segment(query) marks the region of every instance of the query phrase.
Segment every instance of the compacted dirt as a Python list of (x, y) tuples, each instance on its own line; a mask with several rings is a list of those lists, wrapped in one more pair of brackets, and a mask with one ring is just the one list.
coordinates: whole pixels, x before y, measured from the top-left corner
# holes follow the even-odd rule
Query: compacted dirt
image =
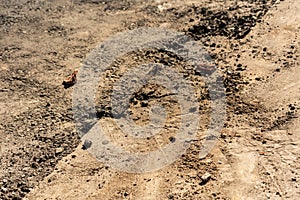
[[(300, 6), (298, 0), (206, 0), (202, 1), (190, 0), (153, 0), (149, 1), (129, 0), (74, 0), (52, 1), (15, 0), (1, 2), (0, 7), (0, 81), (0, 120), (1, 154), (0, 199), (180, 199), (300, 199), (300, 166), (298, 162), (300, 153), (300, 116), (299, 112), (300, 94), (299, 42), (300, 32)], [(211, 102), (204, 82), (199, 74), (189, 68), (187, 64), (175, 55), (154, 49), (132, 52), (116, 60), (101, 78), (95, 97), (97, 118), (113, 141), (130, 151), (148, 151), (156, 149), (158, 140), (162, 146), (175, 141), (178, 122), (176, 116), (180, 115), (179, 105), (162, 85), (150, 84), (136, 92), (130, 100), (130, 111), (132, 119), (138, 124), (145, 125), (149, 120), (149, 108), (157, 102), (162, 103), (169, 114), (165, 128), (155, 139), (149, 138), (141, 142), (134, 140), (121, 131), (114, 123), (110, 101), (112, 86), (126, 71), (140, 64), (152, 62), (170, 66), (182, 73), (191, 85), (198, 88), (196, 95), (200, 106), (199, 113), (203, 116), (199, 127), (197, 136), (185, 153), (173, 163), (158, 171), (138, 174), (119, 171), (98, 161), (84, 148), (79, 136), (84, 130), (76, 129), (72, 109), (72, 96), (74, 87), (64, 88), (62, 81), (84, 62), (86, 56), (103, 41), (116, 34), (142, 27), (159, 27), (182, 32), (196, 40), (210, 55), (223, 78), (226, 96), (226, 119), (216, 146), (204, 159), (199, 158), (204, 132), (208, 127)]]

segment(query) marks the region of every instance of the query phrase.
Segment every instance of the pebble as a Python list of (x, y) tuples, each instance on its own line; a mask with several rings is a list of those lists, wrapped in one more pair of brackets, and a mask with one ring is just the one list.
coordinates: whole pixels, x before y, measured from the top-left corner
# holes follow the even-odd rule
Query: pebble
[(64, 148), (56, 148), (55, 153), (58, 154), (63, 152), (64, 150)]
[(200, 185), (203, 185), (207, 183), (211, 178), (211, 174), (207, 172), (205, 174), (201, 176), (202, 183), (201, 181)]
[(85, 140), (82, 148), (85, 150), (86, 149), (90, 148), (92, 144), (92, 141), (89, 140)]
[(9, 190), (7, 188), (1, 187), (1, 191), (4, 193), (5, 193)]

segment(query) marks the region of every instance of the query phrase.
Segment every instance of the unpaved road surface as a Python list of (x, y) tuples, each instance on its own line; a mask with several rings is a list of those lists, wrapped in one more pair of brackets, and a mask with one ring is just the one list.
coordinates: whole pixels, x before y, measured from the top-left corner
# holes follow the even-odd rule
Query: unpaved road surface
[[(299, 54), (300, 38), (300, 6), (298, 0), (229, 0), (225, 1), (207, 0), (202, 1), (156, 0), (145, 1), (133, 0), (73, 0), (53, 1), (14, 0), (1, 2), (0, 7), (0, 126), (1, 148), (0, 199), (136, 199), (140, 200), (169, 199), (300, 199), (300, 165), (298, 161), (300, 154), (300, 80)], [(144, 62), (168, 64), (182, 72), (192, 85), (199, 88), (196, 94), (201, 106), (199, 112), (203, 116), (197, 137), (186, 152), (172, 164), (154, 172), (137, 174), (118, 171), (95, 159), (88, 151), (83, 149), (78, 130), (75, 127), (72, 109), (72, 96), (74, 87), (64, 88), (62, 82), (74, 69), (79, 68), (87, 55), (99, 44), (115, 34), (142, 27), (159, 27), (182, 32), (196, 40), (210, 54), (222, 76), (226, 94), (226, 119), (216, 146), (204, 159), (199, 159), (199, 151), (203, 142), (203, 134), (209, 122), (210, 100), (200, 75), (186, 68), (184, 63), (173, 55), (155, 50), (144, 52), (133, 52), (119, 59), (106, 71), (99, 84), (95, 98), (98, 119), (117, 144), (125, 142), (127, 150), (151, 150), (156, 148), (154, 140), (139, 143), (129, 139), (115, 125), (111, 116), (110, 97), (111, 87), (121, 76), (125, 70)], [(165, 102), (165, 109), (177, 116), (179, 111), (177, 103), (158, 85), (149, 85), (135, 93), (130, 104), (131, 117), (137, 124), (144, 125), (149, 121), (148, 108), (157, 102)], [(159, 135), (161, 144), (168, 144), (176, 134), (176, 124), (171, 115), (168, 127)], [(210, 179), (203, 181), (204, 174), (210, 174)]]

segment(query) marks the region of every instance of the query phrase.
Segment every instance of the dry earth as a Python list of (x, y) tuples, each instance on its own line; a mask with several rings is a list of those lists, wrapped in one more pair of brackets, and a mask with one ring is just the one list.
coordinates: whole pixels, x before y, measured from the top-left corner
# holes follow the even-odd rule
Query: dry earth
[[(300, 166), (298, 162), (300, 153), (300, 116), (299, 112), (300, 94), (299, 42), (300, 32), (300, 6), (298, 0), (184, 0), (153, 0), (149, 1), (129, 0), (95, 0), (53, 1), (14, 0), (0, 2), (0, 66), (1, 70), (0, 79), (0, 120), (1, 154), (0, 199), (176, 199), (300, 199)], [(72, 96), (74, 87), (65, 88), (60, 84), (75, 68), (79, 68), (90, 51), (111, 36), (126, 30), (130, 30), (141, 27), (161, 27), (183, 32), (192, 37), (209, 52), (224, 79), (227, 102), (227, 118), (216, 146), (205, 159), (199, 159), (199, 153), (203, 140), (203, 132), (207, 127), (209, 115), (209, 97), (200, 76), (184, 67), (184, 63), (172, 55), (154, 50), (147, 52), (134, 52), (116, 61), (101, 79), (96, 96), (98, 119), (116, 143), (126, 142), (128, 150), (146, 150), (157, 148), (151, 139), (141, 144), (146, 148), (140, 149), (135, 141), (127, 138), (115, 125), (111, 116), (111, 108), (109, 103), (112, 84), (129, 68), (146, 61), (167, 64), (184, 73), (192, 86), (200, 84), (199, 90), (196, 94), (202, 109), (198, 111), (204, 116), (197, 137), (185, 154), (172, 164), (158, 171), (140, 174), (135, 174), (118, 171), (96, 160), (88, 151), (83, 149), (79, 136), (80, 130), (76, 130), (72, 111)], [(169, 112), (177, 113), (176, 104), (161, 86), (149, 85), (135, 94), (130, 107), (133, 119), (139, 124), (146, 124), (149, 117), (146, 113), (154, 102), (164, 102)], [(176, 123), (170, 117), (169, 126), (159, 136), (163, 145), (176, 134)], [(206, 182), (202, 182), (201, 177), (207, 172), (212, 177)]]

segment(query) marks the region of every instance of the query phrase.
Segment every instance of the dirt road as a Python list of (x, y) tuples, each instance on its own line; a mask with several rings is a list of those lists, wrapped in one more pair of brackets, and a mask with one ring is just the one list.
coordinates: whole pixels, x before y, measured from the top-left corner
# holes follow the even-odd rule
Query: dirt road
[[(0, 120), (1, 152), (0, 199), (142, 199), (300, 199), (299, 185), (300, 125), (299, 111), (300, 95), (299, 68), (300, 6), (297, 0), (236, 0), (218, 1), (172, 0), (168, 1), (160, 0), (143, 1), (135, 0), (105, 0), (43, 1), (24, 0), (20, 1), (4, 1), (0, 6), (0, 66), (1, 70), (0, 79)], [(198, 136), (186, 152), (172, 164), (154, 172), (135, 174), (118, 171), (98, 161), (86, 150), (82, 149), (79, 133), (75, 126), (72, 108), (72, 97), (74, 86), (66, 89), (60, 84), (74, 69), (79, 68), (89, 52), (102, 42), (118, 33), (142, 27), (159, 27), (182, 32), (190, 36), (210, 54), (222, 76), (226, 92), (226, 120), (216, 146), (205, 159), (199, 159), (199, 152), (203, 143), (203, 133), (209, 124), (210, 104), (205, 85), (201, 81), (201, 77), (186, 67), (184, 63), (173, 55), (153, 50), (146, 52), (134, 52), (114, 62), (100, 82), (95, 98), (98, 119), (117, 143), (127, 142), (129, 151), (156, 149), (155, 140), (150, 139), (143, 143), (132, 141), (116, 127), (111, 116), (110, 93), (112, 86), (128, 68), (147, 61), (163, 64), (167, 63), (185, 74), (190, 84), (199, 86), (196, 96), (200, 101), (203, 120), (198, 129)], [(171, 96), (166, 95), (165, 89), (157, 85), (149, 85), (135, 94), (130, 106), (132, 117), (137, 124), (146, 125), (150, 117), (143, 114), (149, 111), (150, 106), (158, 102), (165, 102), (166, 110), (174, 112), (164, 133), (159, 134), (161, 145), (170, 142), (177, 130), (176, 117), (179, 111)], [(203, 175), (209, 175), (208, 180), (203, 181)]]

